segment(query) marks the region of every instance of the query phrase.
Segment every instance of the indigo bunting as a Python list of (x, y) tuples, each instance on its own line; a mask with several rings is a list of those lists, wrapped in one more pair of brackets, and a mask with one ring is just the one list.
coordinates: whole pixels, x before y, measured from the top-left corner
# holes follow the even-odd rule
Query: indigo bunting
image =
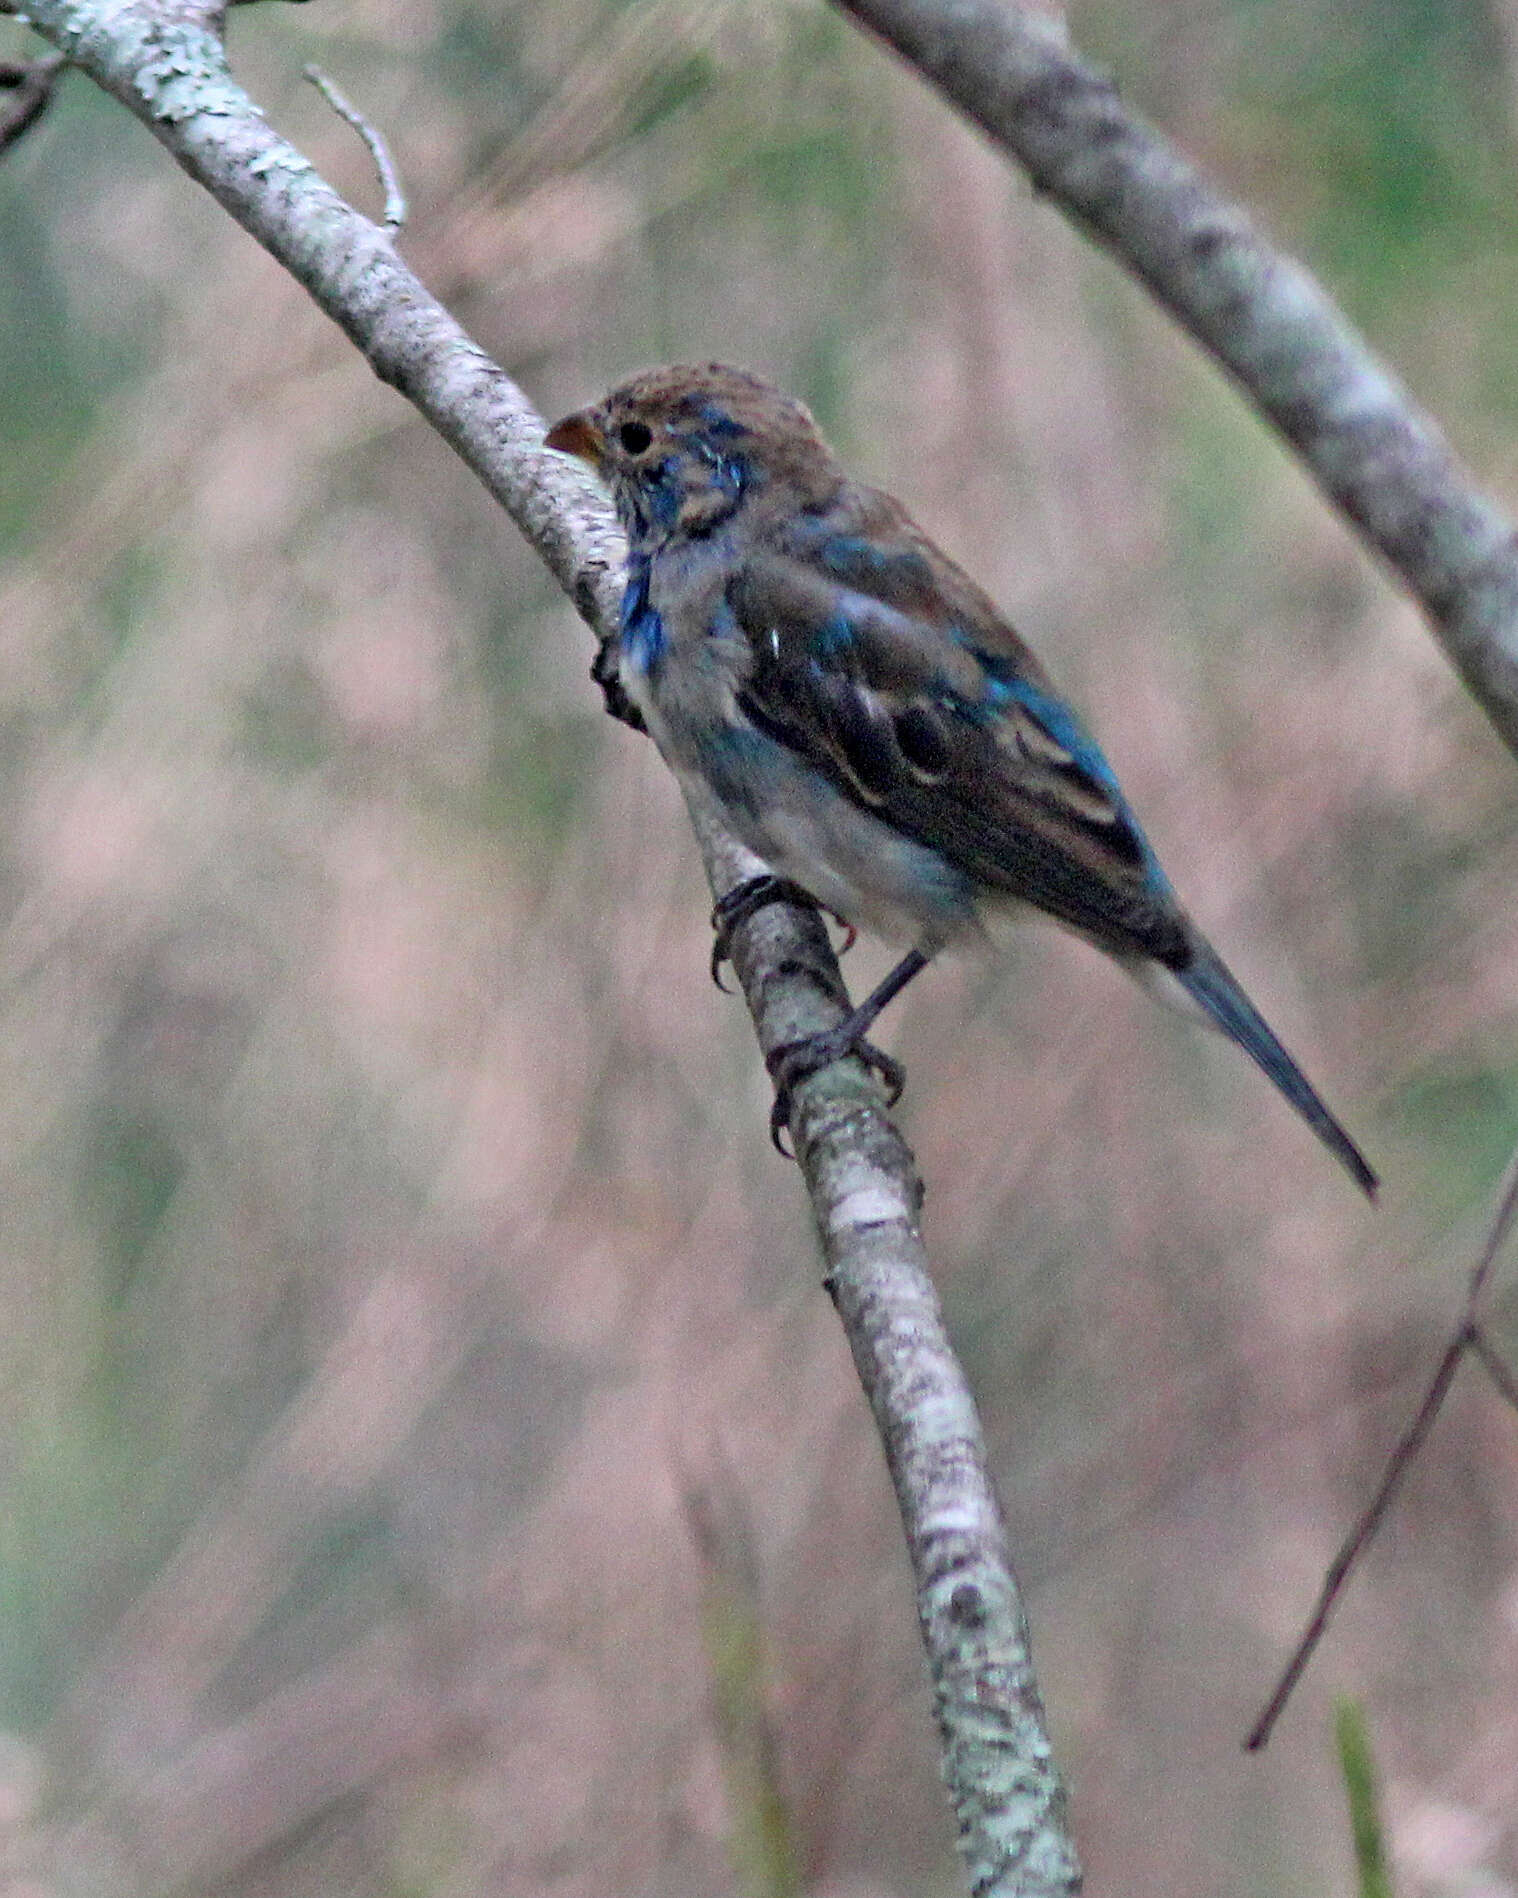
[(619, 633), (599, 672), (640, 716), (673, 770), (713, 795), (732, 832), (773, 870), (718, 906), (719, 933), (762, 902), (795, 896), (913, 947), (838, 1029), (776, 1051), (776, 1136), (798, 1080), (846, 1052), (863, 1056), (899, 1091), (901, 1070), (864, 1038), (880, 1011), (946, 944), (983, 934), (983, 917), (1001, 907), (1032, 906), (1096, 945), (1153, 989), (1180, 1001), (1244, 1049), (1369, 1196), (1375, 1174), (1181, 905), (1099, 747), (988, 596), (919, 529), (896, 500), (851, 479), (804, 408), (754, 375), (714, 364), (649, 370), (553, 426), (546, 443), (593, 465), (610, 487), (629, 547)]

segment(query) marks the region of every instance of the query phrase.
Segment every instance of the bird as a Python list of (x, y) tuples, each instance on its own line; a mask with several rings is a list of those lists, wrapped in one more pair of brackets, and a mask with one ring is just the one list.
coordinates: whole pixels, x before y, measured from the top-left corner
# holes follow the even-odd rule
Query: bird
[(1039, 912), (1098, 947), (1151, 990), (1222, 1032), (1254, 1061), (1369, 1198), (1378, 1177), (1181, 903), (1098, 743), (993, 601), (886, 493), (852, 479), (804, 406), (750, 371), (713, 363), (648, 369), (555, 423), (545, 445), (589, 464), (609, 488), (628, 545), (619, 623), (596, 671), (630, 717), (649, 731), (675, 775), (713, 797), (733, 834), (769, 868), (718, 903), (714, 971), (736, 921), (769, 900), (803, 900), (910, 948), (840, 1026), (772, 1054), (777, 1145), (800, 1079), (849, 1052), (863, 1057), (900, 1093), (901, 1068), (866, 1039), (878, 1013), (948, 945), (988, 940), (986, 923), (998, 913)]

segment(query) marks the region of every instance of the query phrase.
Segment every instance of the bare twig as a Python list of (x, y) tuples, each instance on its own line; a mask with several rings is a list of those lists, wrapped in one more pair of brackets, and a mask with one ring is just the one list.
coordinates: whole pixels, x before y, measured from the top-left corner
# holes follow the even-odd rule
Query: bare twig
[(384, 227), (393, 235), (402, 230), (408, 215), (408, 207), (387, 144), (375, 126), (353, 106), (324, 73), (313, 64), (307, 64), (303, 74), (318, 90), (337, 114), (356, 130), (367, 146), (374, 161), (384, 192)]
[(1393, 1451), (1376, 1494), (1330, 1566), (1313, 1613), (1271, 1697), (1245, 1740), (1246, 1750), (1257, 1751), (1267, 1743), (1274, 1726), (1318, 1644), (1351, 1571), (1375, 1533), (1411, 1463), (1432, 1427), (1468, 1343), (1464, 1328), (1449, 1343), (1413, 1421)]
[(1510, 748), (1518, 753), (1518, 540), (1512, 524), (1459, 467), (1435, 423), (1419, 410), (1306, 270), (1278, 251), (1154, 129), (1122, 104), (1112, 82), (1072, 52), (1052, 15), (1002, 0), (835, 0), (842, 9), (879, 36), (1024, 165), (1036, 187), (1141, 279), (1184, 328), (1220, 361), (1303, 461), (1325, 492), (1420, 602), (1449, 657)]
[(1496, 1261), (1518, 1215), (1518, 1155), (1509, 1162), (1495, 1211), (1469, 1278), (1464, 1308), (1413, 1420), (1393, 1450), (1375, 1494), (1331, 1564), (1311, 1616), (1275, 1688), (1244, 1742), (1248, 1751), (1263, 1748), (1317, 1646), (1352, 1571), (1378, 1529), (1403, 1480), (1431, 1430), (1463, 1358), (1468, 1351), (1478, 1358), (1508, 1402), (1518, 1409), (1518, 1382), (1484, 1335), (1477, 1310)]
[(57, 81), (67, 62), (61, 53), (54, 51), (29, 60), (0, 62), (0, 153), (19, 140), (43, 114), (55, 94)]
[(1481, 1326), (1472, 1326), (1468, 1336), (1468, 1348), (1486, 1370), (1499, 1392), (1511, 1407), (1518, 1411), (1518, 1379), (1490, 1342)]

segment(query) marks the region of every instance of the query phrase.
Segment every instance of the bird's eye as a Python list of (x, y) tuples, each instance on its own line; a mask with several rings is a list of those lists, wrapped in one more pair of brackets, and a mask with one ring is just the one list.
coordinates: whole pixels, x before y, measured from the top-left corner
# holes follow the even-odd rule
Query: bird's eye
[(636, 456), (647, 450), (652, 441), (652, 432), (646, 424), (640, 421), (634, 420), (623, 423), (617, 431), (618, 440), (623, 450), (629, 455)]

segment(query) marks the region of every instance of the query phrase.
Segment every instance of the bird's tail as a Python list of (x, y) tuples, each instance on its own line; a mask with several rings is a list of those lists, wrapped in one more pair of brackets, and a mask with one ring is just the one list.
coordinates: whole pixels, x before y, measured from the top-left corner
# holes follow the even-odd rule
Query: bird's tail
[(1172, 972), (1176, 981), (1221, 1031), (1238, 1044), (1253, 1059), (1371, 1200), (1377, 1195), (1378, 1179), (1363, 1155), (1285, 1050), (1220, 958), (1205, 942), (1197, 942), (1190, 964)]

